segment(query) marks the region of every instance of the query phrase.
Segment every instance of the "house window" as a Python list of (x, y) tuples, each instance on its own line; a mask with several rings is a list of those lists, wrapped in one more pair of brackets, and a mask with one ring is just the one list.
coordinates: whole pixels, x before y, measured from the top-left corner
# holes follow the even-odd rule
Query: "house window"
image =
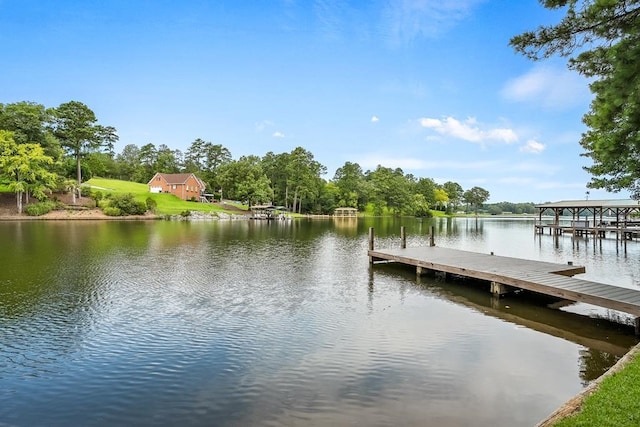
[(172, 189), (175, 190), (176, 189), (176, 185), (174, 185), (176, 184), (172, 185)]

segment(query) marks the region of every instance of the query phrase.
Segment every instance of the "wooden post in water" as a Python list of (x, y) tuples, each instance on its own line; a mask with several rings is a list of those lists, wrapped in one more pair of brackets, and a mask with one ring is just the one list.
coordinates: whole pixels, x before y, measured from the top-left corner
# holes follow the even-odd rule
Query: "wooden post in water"
[(401, 231), (400, 229), (401, 237), (401, 247), (402, 249), (406, 249), (406, 231), (405, 226), (401, 226)]
[[(369, 229), (369, 239), (368, 243), (369, 251), (373, 251), (374, 249), (374, 229), (375, 228), (371, 227)], [(369, 256), (369, 260), (370, 264), (373, 264), (374, 261), (372, 256)]]
[(435, 230), (434, 232), (435, 227), (433, 226), (431, 226), (430, 229), (430, 247), (434, 247), (435, 246), (435, 242), (434, 238)]

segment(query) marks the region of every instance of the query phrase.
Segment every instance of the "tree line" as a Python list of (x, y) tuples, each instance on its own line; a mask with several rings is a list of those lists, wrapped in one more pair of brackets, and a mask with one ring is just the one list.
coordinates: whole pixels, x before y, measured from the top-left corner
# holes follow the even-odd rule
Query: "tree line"
[[(301, 147), (282, 153), (267, 152), (264, 156), (250, 155), (234, 159), (227, 147), (197, 138), (184, 151), (150, 143), (140, 146), (128, 143), (119, 154), (113, 150), (118, 138), (116, 128), (99, 124), (93, 111), (81, 102), (71, 101), (53, 109), (31, 102), (0, 104), (0, 177), (16, 195), (20, 212), (23, 201), (28, 202), (30, 196), (41, 199), (54, 190), (71, 192), (93, 176), (147, 183), (155, 173), (194, 173), (207, 184), (208, 191), (216, 197), (241, 201), (250, 205), (271, 203), (299, 213), (331, 214), (336, 207), (353, 207), (362, 211), (368, 208), (379, 214), (429, 216), (432, 209), (456, 213), (459, 209), (478, 211), (489, 198), (489, 192), (479, 186), (465, 190), (456, 182), (437, 183), (432, 179), (405, 174), (400, 168), (393, 169), (379, 165), (373, 170), (365, 170), (357, 163), (347, 162), (336, 171), (332, 179), (326, 180), (327, 168), (315, 159), (311, 152)], [(531, 213), (533, 204), (504, 208), (515, 213)]]

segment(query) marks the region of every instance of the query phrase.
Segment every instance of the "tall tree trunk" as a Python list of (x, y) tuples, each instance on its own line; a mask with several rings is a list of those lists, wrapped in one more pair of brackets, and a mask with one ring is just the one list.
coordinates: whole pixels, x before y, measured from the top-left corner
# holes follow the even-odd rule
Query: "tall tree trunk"
[(81, 178), (82, 180), (81, 172), (81, 156), (79, 151), (76, 155), (76, 164), (77, 180), (78, 188), (81, 184)]
[(17, 206), (18, 214), (21, 214), (23, 210), (23, 206), (22, 193), (23, 192), (19, 191), (16, 193), (17, 199)]
[(289, 209), (290, 207), (288, 203), (288, 186), (286, 186), (285, 189), (285, 203), (284, 203), (286, 208)]
[(296, 212), (297, 204), (297, 187), (296, 190), (294, 192), (293, 200), (292, 211), (295, 212)]
[(303, 196), (301, 194), (300, 196), (298, 206), (298, 213), (301, 214), (301, 208)]

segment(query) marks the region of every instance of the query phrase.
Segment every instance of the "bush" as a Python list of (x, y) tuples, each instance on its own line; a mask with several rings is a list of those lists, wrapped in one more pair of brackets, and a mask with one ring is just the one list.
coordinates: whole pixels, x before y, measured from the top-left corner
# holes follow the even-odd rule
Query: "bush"
[(155, 200), (150, 197), (149, 196), (146, 200), (146, 204), (147, 208), (150, 212), (155, 212), (156, 208), (157, 208), (157, 204), (156, 200)]
[(86, 186), (81, 186), (80, 191), (81, 196), (84, 197), (90, 197), (91, 195), (91, 188), (85, 185)]
[(183, 211), (179, 214), (183, 217), (189, 217), (191, 215), (191, 211), (186, 210), (184, 211)]
[(27, 205), (25, 209), (25, 213), (30, 216), (40, 216), (45, 214), (55, 209), (57, 205), (52, 201), (46, 201), (44, 202), (40, 202)]
[(104, 197), (104, 194), (100, 191), (96, 191), (91, 193), (91, 198), (92, 198), (97, 202), (101, 201)]
[[(119, 209), (121, 211), (121, 215), (143, 215), (147, 210), (147, 206), (144, 202), (136, 201), (132, 193), (128, 193), (124, 194), (114, 194), (108, 199), (104, 199), (99, 202), (104, 212), (105, 207), (111, 207)], [(106, 206), (102, 203), (106, 200), (107, 202)]]
[(107, 206), (103, 208), (103, 210), (104, 214), (110, 216), (122, 216), (123, 214), (120, 208), (109, 206)]

